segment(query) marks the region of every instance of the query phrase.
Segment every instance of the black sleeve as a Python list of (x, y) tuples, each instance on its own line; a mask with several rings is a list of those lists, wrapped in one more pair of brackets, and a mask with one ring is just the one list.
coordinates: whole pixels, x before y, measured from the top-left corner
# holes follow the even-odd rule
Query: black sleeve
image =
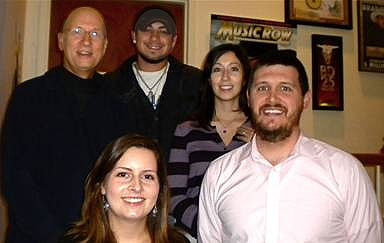
[(32, 108), (34, 101), (27, 98), (28, 94), (21, 89), (17, 88), (8, 107), (2, 131), (1, 146), (2, 176), (2, 187), (4, 196), (8, 204), (9, 223), (17, 232), (25, 236), (18, 236), (21, 238), (26, 237), (32, 239), (36, 242), (48, 242), (60, 233), (60, 228), (53, 216), (49, 211), (42, 198), (41, 192), (35, 182), (30, 170), (37, 159), (30, 155), (39, 153), (34, 151), (37, 137), (38, 129), (34, 120), (34, 113)]

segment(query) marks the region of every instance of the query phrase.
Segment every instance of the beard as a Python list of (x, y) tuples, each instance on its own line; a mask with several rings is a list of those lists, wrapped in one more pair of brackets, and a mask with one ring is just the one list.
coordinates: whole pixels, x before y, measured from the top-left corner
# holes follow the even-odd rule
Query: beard
[[(252, 121), (255, 131), (256, 135), (260, 137), (262, 140), (274, 143), (282, 141), (291, 136), (294, 127), (299, 126), (300, 117), (303, 110), (303, 104), (290, 115), (287, 118), (288, 121), (284, 124), (276, 128), (271, 129), (264, 125), (262, 119), (259, 119), (259, 117), (256, 113), (252, 111)], [(278, 103), (277, 105), (272, 106), (275, 107), (280, 107), (284, 108), (286, 114), (287, 113), (287, 109)], [(264, 109), (262, 108), (272, 107), (271, 105), (264, 105), (260, 110)]]
[(158, 64), (162, 62), (168, 58), (168, 56), (167, 55), (159, 57), (160, 58), (154, 59), (153, 59), (144, 55), (140, 53), (137, 54), (146, 62), (152, 64)]

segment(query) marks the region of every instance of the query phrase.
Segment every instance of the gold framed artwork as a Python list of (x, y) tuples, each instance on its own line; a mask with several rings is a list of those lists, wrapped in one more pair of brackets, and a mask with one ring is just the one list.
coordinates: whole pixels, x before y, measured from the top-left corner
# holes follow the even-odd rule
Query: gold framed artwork
[(378, 72), (384, 73), (384, 0), (360, 0), (357, 2), (358, 6), (358, 43), (359, 53), (358, 57), (359, 65), (359, 71)]
[(299, 24), (313, 25), (337, 28), (352, 29), (352, 0), (286, 0), (285, 2), (286, 20), (288, 23)]
[(313, 110), (336, 110), (340, 111), (344, 110), (343, 93), (343, 55), (342, 38), (337, 36), (320, 35), (314, 34), (312, 37), (312, 81), (313, 103), (312, 101)]

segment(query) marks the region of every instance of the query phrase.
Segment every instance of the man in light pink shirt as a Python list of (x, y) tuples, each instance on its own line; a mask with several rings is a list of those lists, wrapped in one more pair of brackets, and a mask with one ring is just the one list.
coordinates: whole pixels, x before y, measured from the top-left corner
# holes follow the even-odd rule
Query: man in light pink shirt
[(202, 185), (199, 206), (198, 238), (200, 243), (241, 243), (245, 242), (254, 243), (378, 243), (382, 242), (383, 227), (380, 210), (369, 178), (364, 168), (358, 160), (349, 154), (323, 142), (305, 136), (300, 132), (299, 123), (302, 111), (308, 107), (311, 99), (307, 77), (304, 67), (293, 51), (285, 50), (264, 55), (259, 61), (251, 77), (247, 93), (256, 135), (251, 142), (221, 157), (210, 164)]

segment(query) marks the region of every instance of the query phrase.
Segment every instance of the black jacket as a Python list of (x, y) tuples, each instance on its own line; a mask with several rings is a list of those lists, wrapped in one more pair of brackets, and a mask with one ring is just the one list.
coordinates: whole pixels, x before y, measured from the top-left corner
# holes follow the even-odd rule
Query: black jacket
[(174, 131), (177, 125), (188, 117), (197, 108), (199, 96), (201, 77), (201, 71), (197, 68), (180, 63), (174, 57), (169, 57), (170, 66), (167, 74), (167, 78), (156, 110), (154, 110), (147, 97), (140, 87), (132, 69), (132, 64), (136, 59), (136, 55), (125, 61), (116, 71), (107, 75), (108, 85), (105, 90), (106, 96), (102, 102), (94, 106), (94, 114), (104, 114), (97, 119), (103, 119), (104, 129), (98, 129), (96, 126), (91, 133), (98, 136), (94, 141), (98, 141), (95, 150), (99, 153), (107, 143), (118, 137), (128, 133), (134, 133), (144, 135), (158, 140), (165, 156), (166, 161), (170, 149)]
[(83, 197), (83, 182), (94, 162), (90, 155), (89, 137), (84, 128), (84, 114), (90, 100), (99, 92), (103, 79), (99, 74), (90, 80), (77, 77), (62, 67), (57, 67), (49, 71), (44, 75), (25, 82), (19, 85), (13, 94), (8, 108), (2, 136), (2, 166), (3, 192), (9, 208), (9, 223), (7, 239), (6, 243), (34, 243), (55, 242), (72, 221), (78, 219)]

